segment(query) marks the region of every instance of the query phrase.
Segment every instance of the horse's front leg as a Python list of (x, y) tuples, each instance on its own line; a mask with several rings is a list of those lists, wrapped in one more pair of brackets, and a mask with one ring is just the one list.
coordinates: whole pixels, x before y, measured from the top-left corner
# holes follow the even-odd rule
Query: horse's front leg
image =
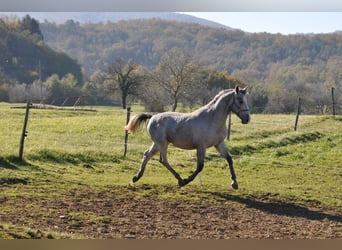
[(194, 180), (194, 179), (202, 170), (204, 166), (204, 161), (205, 157), (206, 149), (205, 147), (199, 147), (201, 148), (197, 148), (197, 167), (195, 171), (187, 178), (183, 180), (184, 184), (185, 185)]
[(224, 142), (221, 142), (221, 143), (215, 146), (215, 147), (220, 154), (225, 158), (228, 163), (231, 175), (232, 183), (231, 185), (233, 189), (238, 189), (238, 184), (236, 178), (235, 172), (234, 170), (232, 157), (230, 156), (227, 148)]
[(141, 166), (137, 174), (133, 177), (132, 181), (133, 183), (138, 181), (143, 175), (146, 167), (147, 162), (158, 152), (158, 149), (154, 142), (153, 144), (149, 149), (144, 152), (143, 160), (142, 161)]

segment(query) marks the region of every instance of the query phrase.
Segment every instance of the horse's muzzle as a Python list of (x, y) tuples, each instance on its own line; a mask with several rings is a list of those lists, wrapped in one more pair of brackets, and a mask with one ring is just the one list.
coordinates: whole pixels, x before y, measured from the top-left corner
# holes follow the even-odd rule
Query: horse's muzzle
[(243, 125), (244, 124), (248, 124), (250, 121), (250, 116), (248, 116), (248, 117), (241, 119)]

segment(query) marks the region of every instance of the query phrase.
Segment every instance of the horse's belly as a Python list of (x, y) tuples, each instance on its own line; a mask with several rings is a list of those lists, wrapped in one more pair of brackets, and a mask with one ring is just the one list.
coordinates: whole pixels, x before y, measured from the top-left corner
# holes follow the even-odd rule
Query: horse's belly
[(196, 149), (196, 146), (192, 144), (180, 143), (171, 142), (174, 146), (182, 149), (189, 150)]
[(189, 150), (197, 148), (196, 147), (196, 146), (193, 142), (191, 138), (187, 137), (178, 138), (178, 136), (172, 136), (174, 137), (169, 137), (168, 136), (167, 141), (172, 144), (176, 147), (183, 149)]
[(179, 138), (176, 135), (172, 138), (168, 138), (168, 142), (179, 148), (189, 150), (196, 149), (199, 147), (203, 147), (208, 148), (219, 144), (224, 138), (222, 139), (217, 136), (218, 137), (212, 138), (214, 137), (207, 138), (207, 136), (206, 135), (202, 135), (197, 138), (191, 136)]

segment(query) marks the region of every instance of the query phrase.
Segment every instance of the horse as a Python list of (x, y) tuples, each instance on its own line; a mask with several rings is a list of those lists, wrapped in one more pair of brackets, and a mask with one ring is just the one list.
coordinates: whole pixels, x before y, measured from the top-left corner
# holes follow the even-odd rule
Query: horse
[[(153, 142), (152, 146), (144, 152), (142, 162), (139, 170), (132, 180), (131, 184), (135, 183), (143, 176), (147, 163), (155, 154), (160, 153), (160, 157), (159, 161), (169, 170), (178, 181), (178, 185), (182, 187), (193, 181), (197, 174), (201, 172), (204, 166), (204, 161), (207, 148), (214, 146), (219, 153), (224, 157), (228, 164), (232, 181), (231, 185), (233, 189), (238, 189), (238, 184), (234, 170), (233, 161), (224, 142), (227, 134), (226, 120), (229, 113), (233, 111), (241, 120), (242, 124), (247, 124), (250, 120), (250, 114), (246, 96), (247, 92), (247, 88), (240, 88), (236, 85), (235, 89), (226, 89), (219, 92), (209, 103), (190, 113), (166, 112), (153, 115), (144, 113), (133, 116), (125, 127), (128, 133), (134, 133), (140, 125), (147, 121), (147, 131)], [(180, 175), (172, 168), (167, 159), (167, 150), (170, 143), (179, 148), (186, 150), (197, 149), (197, 168), (188, 178), (182, 179)]]

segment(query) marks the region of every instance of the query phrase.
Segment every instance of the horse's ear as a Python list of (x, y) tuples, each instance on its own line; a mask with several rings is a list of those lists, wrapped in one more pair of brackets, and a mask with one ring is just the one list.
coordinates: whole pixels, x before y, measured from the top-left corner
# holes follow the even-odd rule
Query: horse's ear
[(248, 94), (248, 87), (246, 87), (242, 89), (239, 91), (245, 95)]
[(236, 94), (238, 94), (240, 90), (238, 85), (237, 87), (236, 85), (235, 90)]

